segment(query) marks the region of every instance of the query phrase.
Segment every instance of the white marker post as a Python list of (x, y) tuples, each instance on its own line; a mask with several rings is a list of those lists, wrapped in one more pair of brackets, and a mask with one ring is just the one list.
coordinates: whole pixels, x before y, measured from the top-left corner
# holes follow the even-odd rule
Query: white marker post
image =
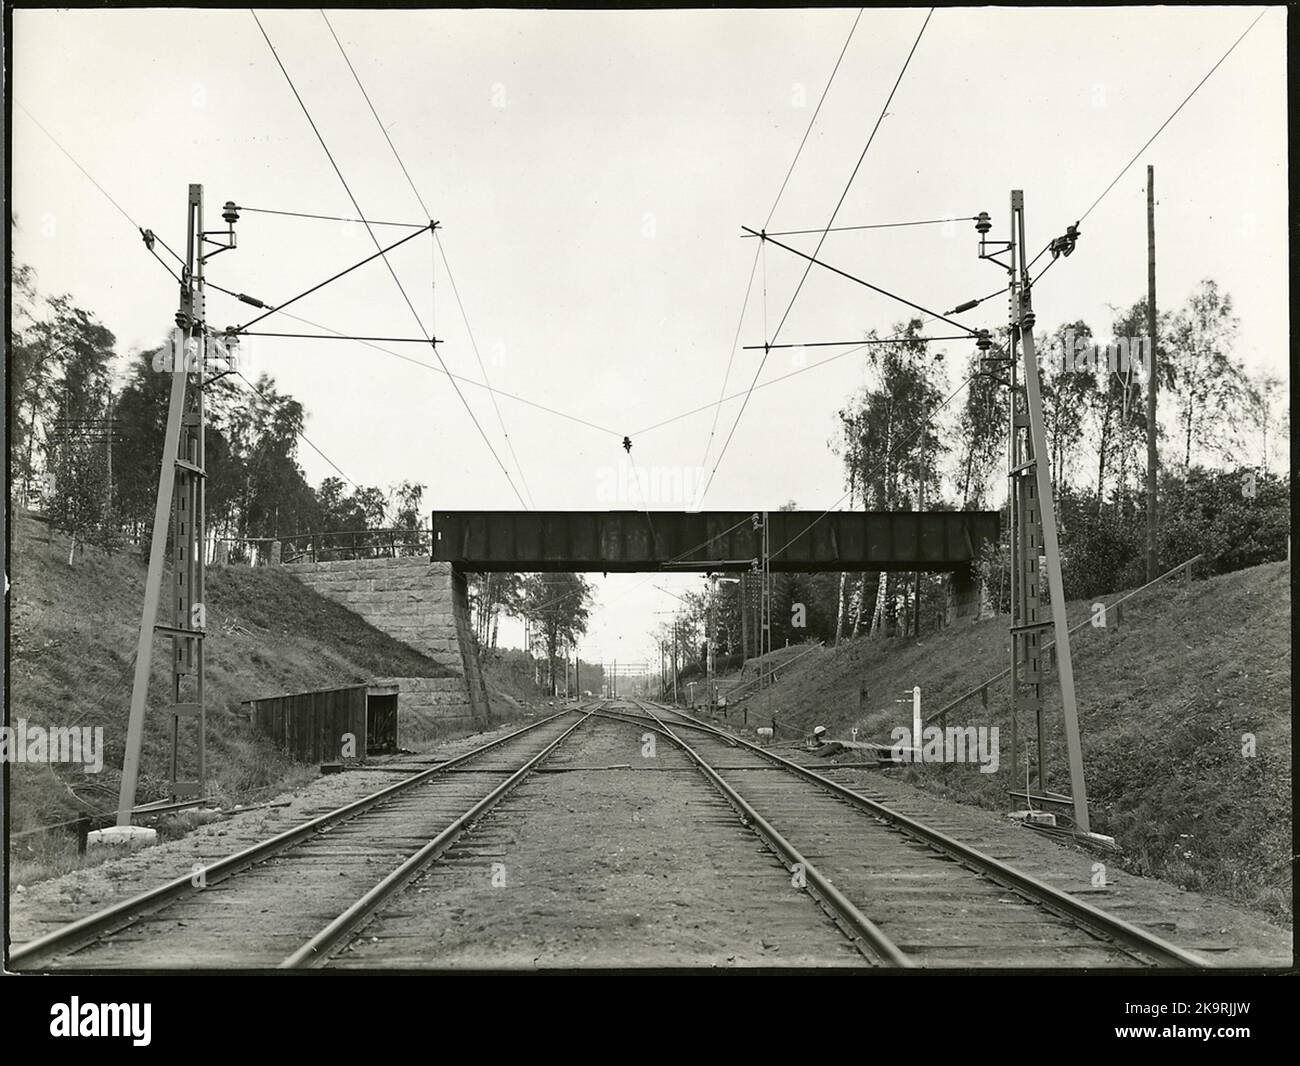
[(914, 686), (912, 690), (913, 706), (913, 762), (921, 762), (920, 757), (923, 725), (921, 715), (921, 691), (920, 686)]

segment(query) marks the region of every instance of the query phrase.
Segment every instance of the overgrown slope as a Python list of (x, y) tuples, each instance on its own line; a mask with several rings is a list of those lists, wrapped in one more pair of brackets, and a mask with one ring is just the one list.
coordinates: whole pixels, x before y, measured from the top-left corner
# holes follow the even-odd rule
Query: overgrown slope
[[(11, 611), (11, 722), (23, 717), (30, 725), (103, 726), (105, 750), (103, 773), (89, 776), (78, 767), (14, 764), (11, 830), (16, 833), (71, 817), (83, 810), (110, 811), (116, 806), (145, 578), (145, 562), (137, 553), (108, 555), (89, 548), (68, 566), (68, 541), (29, 516), (18, 516), (13, 528)], [(397, 641), (275, 568), (209, 568), (206, 691), (210, 793), (222, 799), (247, 798), (250, 793), (284, 783), (303, 771), (256, 734), (239, 714), (241, 701), (256, 697), (332, 687), (383, 676), (447, 676), (448, 671), (434, 660)], [(137, 802), (162, 797), (171, 742), (165, 721), (168, 639), (155, 642), (154, 666)], [(184, 757), (193, 758), (192, 739), (184, 748)]]
[(481, 659), (481, 667), (492, 704), (494, 715), (508, 715), (548, 699), (546, 691), (534, 681), (534, 661), (531, 655), (518, 649), (498, 649), (485, 652)]
[[(1290, 564), (1271, 563), (1193, 583), (1186, 591), (1176, 582), (1157, 587), (1125, 604), (1122, 625), (1105, 629), (1084, 628), (1072, 641), (1092, 829), (1118, 838), (1127, 868), (1231, 899), (1289, 923), (1291, 893)], [(1006, 616), (907, 639), (860, 640), (811, 653), (775, 686), (749, 701), (749, 723), (765, 724), (773, 710), (790, 729), (806, 731), (821, 723), (837, 738), (858, 725), (861, 739), (890, 743), (891, 728), (910, 724), (909, 690), (920, 684), (926, 714), (1003, 669), (1009, 655)], [(952, 715), (949, 725), (999, 725), (1003, 766), (998, 774), (980, 774), (974, 765), (920, 765), (891, 773), (958, 799), (995, 809), (1009, 809), (1008, 787), (1012, 787), (1007, 681), (992, 686), (986, 711), (977, 696)], [(1055, 671), (1050, 669), (1047, 701), (1049, 785), (1069, 791)], [(1071, 624), (1089, 616), (1090, 601), (1069, 604)], [(868, 686), (868, 703), (859, 714), (859, 683)]]

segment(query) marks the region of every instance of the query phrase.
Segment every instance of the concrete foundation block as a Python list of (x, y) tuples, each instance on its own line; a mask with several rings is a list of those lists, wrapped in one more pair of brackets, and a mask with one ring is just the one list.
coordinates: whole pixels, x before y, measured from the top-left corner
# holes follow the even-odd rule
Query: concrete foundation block
[(157, 830), (147, 827), (130, 825), (128, 826), (114, 826), (91, 831), (87, 835), (87, 854), (123, 851), (131, 851), (154, 844), (157, 840)]

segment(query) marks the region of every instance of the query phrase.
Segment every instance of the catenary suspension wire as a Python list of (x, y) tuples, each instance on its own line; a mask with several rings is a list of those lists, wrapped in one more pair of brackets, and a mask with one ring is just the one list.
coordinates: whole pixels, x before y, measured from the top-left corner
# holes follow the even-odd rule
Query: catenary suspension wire
[(49, 131), (21, 102), (15, 99), (14, 103), (77, 168), (127, 220), (137, 230), (142, 229), (132, 217), (81, 164)]
[[(251, 326), (277, 313), (282, 313), (283, 309), (314, 293), (335, 281), (367, 264), (415, 238), (431, 228), (431, 223), (418, 231), (402, 238), (372, 255), (353, 264), (341, 271), (301, 292), (280, 304), (251, 319), (242, 325), (234, 328), (236, 332), (244, 332)], [(427, 334), (424, 343), (430, 343)]]
[(412, 364), (459, 381), (477, 388), (486, 390), (514, 401), (605, 434), (621, 439), (622, 433), (582, 418), (528, 399), (518, 395), (452, 372), (360, 338), (350, 337), (312, 320), (286, 312), (285, 317), (341, 338), (355, 340), (375, 350)]
[(771, 208), (764, 224), (764, 229), (770, 223), (816, 121), (856, 30), (864, 10), (860, 8), (857, 13), (818, 102)]
[(1080, 222), (1084, 220), (1114, 187), (1133, 164), (1173, 120), (1206, 82), (1268, 11), (1265, 7), (1230, 46), (1184, 99), (1164, 121), (1125, 165), (1111, 182), (1079, 218)]
[[(878, 130), (934, 12), (932, 7), (927, 14), (922, 26), (918, 33), (862, 151), (813, 253), (814, 258), (819, 253), (828, 231), (833, 224), (858, 172), (869, 151)], [(749, 390), (738, 412), (699, 498), (702, 503), (733, 438), (770, 353), (765, 351), (751, 382)], [(813, 265), (810, 260), (770, 341), (776, 341), (799, 295)]]
[[(763, 244), (772, 244), (808, 261), (809, 266), (818, 265), (838, 275), (888, 297), (913, 309), (960, 329), (966, 330), (973, 337), (975, 332), (964, 325), (872, 283), (807, 254), (757, 231), (746, 231), (763, 237)], [(763, 346), (769, 348), (774, 346), (770, 343)]]
[(484, 385), (488, 390), (495, 413), (508, 450), (531, 504), (535, 507), (535, 502), (524, 471), (514, 448), (512, 439), (506, 425), (496, 398), (498, 392), (491, 387), (488, 373), (480, 351), (451, 268), (441, 241), (435, 232), (434, 244), (441, 259), (472, 348), (482, 376)]
[[(1257, 15), (1178, 105), (1121, 169), (1115, 177), (1079, 217), (1076, 226), (1086, 219), (1101, 202), (1113, 189), (1136, 161), (1167, 127), (1269, 10), (1265, 8)], [(1057, 261), (1055, 256), (1032, 281), (1036, 281)], [(1028, 271), (1052, 243), (1051, 241), (1024, 269)]]
[[(780, 231), (771, 231), (764, 228), (763, 232), (769, 237), (808, 235), (813, 234), (846, 232), (909, 227), (968, 221), (977, 221), (976, 216), (958, 216), (958, 217), (857, 225), (811, 229)], [(750, 230), (741, 236), (745, 239), (760, 238), (762, 234)]]
[[(814, 370), (851, 355), (868, 347), (872, 344), (904, 339), (907, 335), (901, 332), (889, 338), (863, 340), (858, 347), (842, 352), (757, 385), (753, 391), (758, 391), (775, 385), (794, 377)], [(707, 403), (672, 416), (637, 431), (637, 435), (642, 435), (688, 417), (713, 409), (719, 404), (728, 402), (745, 396), (748, 390), (741, 390), (712, 403)], [(920, 319), (921, 325), (925, 325), (934, 319)]]
[[(143, 233), (142, 228), (135, 221), (107, 191), (60, 143), (20, 102), (14, 101), (55, 145), (123, 216), (134, 229)], [(360, 488), (347, 474), (300, 430), (296, 434), (315, 451), (335, 470), (355, 488)], [(181, 285), (181, 279), (153, 249), (148, 250), (177, 283)], [(239, 372), (235, 371), (239, 377), (265, 400), (265, 394)], [(177, 255), (160, 237), (156, 239), (172, 254)], [(218, 286), (213, 287), (232, 296), (236, 295)], [(213, 283), (205, 281), (205, 286)]]
[[(307, 444), (355, 489), (360, 490), (360, 486), (343, 471), (340, 467), (300, 430), (296, 430), (297, 434)], [(245, 377), (241, 371), (235, 369), (234, 373), (265, 401), (270, 402), (263, 391), (255, 384)]]
[[(411, 175), (379, 115), (346, 50), (324, 10), (318, 9), (373, 117), (424, 214), (428, 215), (429, 211)], [(442, 259), (452, 290), (485, 384), (490, 386), (490, 379), (481, 355), (462, 300), (443, 247), (435, 231), (434, 235), (437, 252)], [(514, 448), (494, 393), (490, 392), (491, 401), (508, 450), (531, 504), (535, 507), (535, 502), (525, 474)]]
[[(725, 393), (736, 355), (739, 338), (752, 290), (755, 274), (762, 249), (761, 245), (756, 249), (747, 284), (723, 380), (719, 390), (719, 404), (714, 409), (714, 415), (700, 464), (701, 469), (706, 467), (715, 438), (722, 397)], [(769, 211), (765, 225), (769, 223), (774, 215), (820, 112), (864, 10), (860, 8), (855, 18), (808, 124), (789, 168)], [(767, 270), (764, 258), (764, 275)]]
[[(255, 12), (249, 9), (274, 58), (338, 178), (343, 186), (357, 214), (364, 220), (365, 215), (333, 156), (280, 57)], [(506, 478), (520, 504), (527, 510), (528, 506), (505, 465), (498, 454), (457, 383), (453, 380), (453, 388), (484, 442)], [(427, 334), (423, 322), (380, 244), (372, 228), (367, 221), (366, 228), (402, 297), (416, 321), (421, 333)], [(437, 346), (430, 337), (430, 346), (439, 362), (446, 366)], [(435, 224), (431, 221), (428, 227), (432, 232)]]
[(285, 216), (316, 220), (362, 224), (368, 223), (373, 226), (385, 226), (416, 229), (425, 229), (428, 223), (414, 223), (355, 218), (329, 215), (252, 207), (244, 205), (238, 205), (238, 210), (246, 212)]

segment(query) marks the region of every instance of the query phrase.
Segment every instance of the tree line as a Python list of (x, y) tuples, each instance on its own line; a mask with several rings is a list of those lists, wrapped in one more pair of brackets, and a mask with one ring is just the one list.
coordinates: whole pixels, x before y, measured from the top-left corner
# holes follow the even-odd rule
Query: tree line
[[(593, 601), (593, 587), (582, 574), (570, 572), (544, 573), (493, 572), (471, 575), (469, 581), (471, 611), (476, 644), (482, 653), (495, 654), (498, 648), (499, 624), (502, 616), (523, 620), (525, 650), (537, 656), (535, 681), (552, 696), (558, 695), (563, 680), (568, 677), (568, 664), (578, 660), (580, 638), (587, 632)], [(598, 691), (603, 679), (584, 663), (584, 688)]]
[[(163, 346), (121, 357), (113, 333), (69, 295), (41, 296), (31, 267), (11, 266), (13, 309), (10, 334), (12, 503), (42, 511), (53, 527), (71, 535), (70, 564), (87, 543), (112, 551), (150, 538), (171, 384)], [(329, 476), (311, 487), (298, 460), (305, 414), (302, 404), (264, 373), (252, 381), (228, 373), (205, 384), (205, 484), (209, 558), (220, 553), (231, 562), (252, 561), (271, 540), (283, 543), (286, 556), (343, 559), (379, 554), (427, 554), (431, 551), (423, 505), (424, 485), (406, 480), (384, 489)], [(470, 584), (475, 633), (480, 649), (495, 650), (502, 615), (524, 619), (528, 651), (539, 656), (539, 682), (554, 694), (563, 673), (556, 664), (569, 660), (586, 628), (592, 602), (592, 588), (580, 574), (475, 574)]]
[[(12, 314), (10, 335), (12, 503), (44, 512), (54, 527), (72, 535), (72, 551), (88, 542), (109, 550), (150, 537), (172, 375), (162, 369), (163, 346), (120, 358), (114, 335), (89, 311), (76, 305), (71, 296), (41, 296), (30, 266), (11, 267)], [(419, 549), (424, 485), (405, 481), (385, 489), (327, 476), (317, 489), (309, 485), (297, 458), (305, 415), (302, 405), (264, 373), (252, 381), (229, 373), (205, 384), (206, 512), (210, 555), (219, 543), (228, 545), (232, 561), (247, 560), (259, 543), (298, 538), (297, 546), (334, 558)], [(381, 538), (373, 531), (398, 530)]]
[[(108, 549), (149, 538), (171, 377), (157, 368), (162, 347), (120, 358), (113, 333), (68, 295), (41, 296), (31, 267), (11, 265), (11, 502), (40, 509), (77, 544), (93, 543)], [(1233, 351), (1239, 327), (1230, 296), (1209, 279), (1158, 322), (1162, 405), (1174, 412), (1161, 427), (1159, 563), (1166, 568), (1201, 551), (1214, 571), (1242, 567), (1285, 555), (1290, 485), (1276, 458), (1289, 439), (1289, 412), (1277, 377), (1249, 374)], [(869, 379), (838, 411), (830, 445), (842, 464), (850, 509), (986, 509), (1002, 496), (1007, 414), (1004, 388), (974, 350), (959, 369), (957, 381), (971, 380), (955, 405), (947, 352), (923, 342), (921, 321), (898, 323), (890, 340), (870, 345), (864, 358)], [(321, 558), (424, 552), (423, 486), (406, 480), (385, 490), (332, 476), (313, 489), (297, 460), (305, 413), (300, 403), (263, 373), (254, 382), (229, 374), (205, 386), (208, 549), (228, 543), (231, 561), (248, 560), (257, 544), (278, 540)], [(1103, 359), (1056, 359), (1055, 354), (1126, 344), (1146, 331), (1145, 299), (1115, 312), (1106, 332), (1074, 320), (1038, 337), (1049, 466), (1056, 492), (1066, 596), (1092, 596), (1141, 583), (1145, 562), (1146, 383), (1138, 367)], [(952, 603), (944, 574), (847, 573), (773, 576), (772, 645), (919, 631), (945, 623)], [(527, 649), (545, 660), (545, 686), (557, 689), (557, 663), (573, 655), (591, 614), (592, 589), (580, 574), (476, 574), (470, 583), (475, 632), (480, 649), (496, 650), (501, 616), (524, 619)], [(746, 654), (740, 585), (723, 582), (711, 591), (687, 593), (673, 621), (655, 634), (681, 672), (706, 662), (710, 634), (720, 663)], [(994, 607), (1006, 610), (1009, 520), (1003, 514), (1003, 540), (980, 561), (983, 586)]]
[[(1234, 352), (1240, 326), (1230, 296), (1208, 278), (1199, 284), (1180, 308), (1159, 317), (1157, 374), (1163, 422), (1158, 428), (1159, 571), (1202, 553), (1212, 573), (1286, 557), (1289, 528), (1289, 484), (1283, 459), (1290, 429), (1282, 382), (1272, 374), (1251, 375)], [(838, 411), (829, 445), (842, 463), (850, 510), (1002, 510), (1002, 537), (978, 564), (987, 607), (1009, 610), (1009, 517), (1004, 503), (1008, 414), (1004, 370), (981, 360), (978, 348), (957, 365), (942, 347), (924, 342), (921, 319), (898, 323), (887, 340), (870, 331), (864, 361), (868, 380)], [(1144, 583), (1146, 554), (1146, 371), (1146, 300), (1114, 311), (1105, 331), (1078, 320), (1037, 335), (1048, 462), (1055, 492), (1066, 598), (1100, 595)], [(833, 642), (862, 636), (911, 635), (946, 624), (953, 606), (946, 574), (861, 573), (772, 575), (772, 647), (812, 640)], [(744, 654), (738, 586), (720, 585), (713, 591), (687, 594), (672, 620), (654, 633), (660, 643), (689, 648), (682, 671), (703, 670), (711, 633), (716, 657), (725, 666)], [(1006, 331), (993, 335), (994, 351), (1007, 345)]]

